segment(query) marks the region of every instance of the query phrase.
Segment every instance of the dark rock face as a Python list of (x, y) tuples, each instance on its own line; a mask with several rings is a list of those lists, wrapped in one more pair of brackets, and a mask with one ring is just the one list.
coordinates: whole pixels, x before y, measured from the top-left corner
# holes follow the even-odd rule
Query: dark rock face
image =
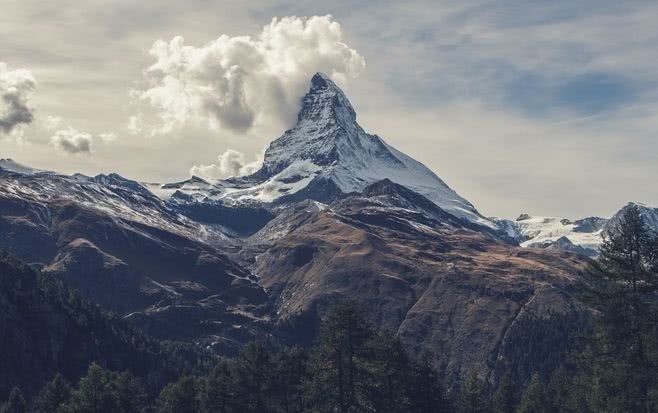
[(574, 244), (566, 237), (561, 237), (548, 245), (544, 246), (544, 248), (567, 251), (573, 252), (580, 255), (588, 257), (595, 257), (598, 255), (597, 251), (585, 248)]
[[(311, 79), (311, 87), (308, 93), (303, 97), (302, 106), (298, 114), (298, 121), (307, 120), (318, 122), (322, 120), (321, 118), (326, 114), (326, 110), (329, 109), (333, 118), (339, 118), (343, 115), (352, 122), (356, 121), (356, 112), (348, 100), (339, 88), (325, 75), (317, 72)], [(333, 93), (326, 93), (328, 91)]]
[(258, 231), (270, 221), (274, 216), (269, 210), (261, 207), (241, 207), (237, 208), (217, 203), (181, 203), (176, 208), (183, 214), (194, 220), (205, 224), (218, 225), (224, 228), (228, 231), (238, 236), (248, 236)]
[(321, 177), (317, 177), (302, 190), (290, 195), (282, 197), (274, 204), (279, 205), (287, 205), (309, 199), (325, 203), (331, 202), (337, 199), (344, 197), (345, 195), (332, 180), (326, 179)]
[(52, 235), (47, 229), (52, 224), (49, 210), (42, 205), (25, 201), (20, 199), (13, 198), (0, 201), (0, 212), (3, 216), (0, 220), (0, 249), (9, 251), (29, 263), (42, 264), (47, 263), (58, 252)]
[(573, 223), (577, 226), (574, 229), (575, 232), (579, 232), (588, 233), (595, 232), (601, 230), (605, 226), (608, 221), (607, 218), (594, 217), (585, 218), (583, 219), (577, 220)]
[(89, 297), (93, 297), (95, 301), (105, 307), (123, 313), (136, 309), (145, 304), (140, 296), (140, 275), (131, 267), (124, 262), (102, 251), (91, 242), (82, 238), (78, 238), (67, 244), (55, 257), (50, 265), (45, 268), (45, 272), (61, 279), (71, 286), (75, 286), (80, 292)]

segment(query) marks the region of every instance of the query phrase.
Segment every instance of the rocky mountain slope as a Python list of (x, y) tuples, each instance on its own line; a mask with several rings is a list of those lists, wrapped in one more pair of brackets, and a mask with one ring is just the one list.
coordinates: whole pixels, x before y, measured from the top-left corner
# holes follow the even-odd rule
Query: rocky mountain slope
[[(309, 343), (325, 307), (337, 298), (359, 302), (375, 325), (397, 332), (413, 354), (431, 350), (449, 375), (460, 375), (472, 368), (489, 377), (498, 373), (529, 324), (538, 325), (561, 314), (578, 314), (583, 308), (574, 292), (588, 259), (564, 250), (522, 248), (493, 221), (486, 218), (426, 167), (401, 153), (375, 135), (366, 134), (356, 121), (356, 113), (342, 91), (323, 74), (314, 75), (308, 94), (303, 98), (297, 124), (269, 146), (262, 168), (252, 175), (211, 182), (193, 178), (184, 182), (160, 185), (137, 183), (114, 174), (91, 177), (39, 171), (10, 162), (0, 163), (0, 247), (58, 278), (157, 337), (192, 341), (227, 354), (253, 338), (270, 337), (290, 343)], [(560, 349), (552, 343), (538, 350), (556, 360)]]
[(380, 327), (395, 331), (415, 354), (430, 348), (449, 374), (459, 374), (466, 365), (483, 373), (492, 372), (501, 361), (497, 357), (507, 351), (506, 341), (523, 332), (514, 327), (522, 320), (541, 319), (582, 309), (574, 295), (574, 287), (585, 262), (576, 255), (565, 252), (514, 247), (488, 233), (472, 230), (437, 208), (435, 215), (407, 205), (409, 191), (389, 181), (368, 187), (362, 194), (356, 194), (328, 205), (308, 204), (295, 210), (285, 220), (292, 225), (273, 224), (254, 236), (251, 242), (264, 244), (258, 249), (266, 251), (258, 256), (252, 267), (272, 297), (277, 318), (294, 338), (311, 333), (314, 323), (308, 319), (335, 298), (347, 298), (358, 302)]
[(234, 335), (244, 338), (252, 324), (258, 324), (267, 304), (266, 294), (253, 275), (232, 261), (227, 255), (236, 248), (236, 242), (224, 234), (221, 227), (202, 224), (185, 217), (146, 190), (142, 185), (116, 175), (89, 177), (78, 175), (68, 176), (51, 173), (22, 173), (0, 170), (0, 248), (60, 279), (107, 308), (122, 313), (156, 336), (185, 339), (207, 337), (207, 342), (236, 347)]

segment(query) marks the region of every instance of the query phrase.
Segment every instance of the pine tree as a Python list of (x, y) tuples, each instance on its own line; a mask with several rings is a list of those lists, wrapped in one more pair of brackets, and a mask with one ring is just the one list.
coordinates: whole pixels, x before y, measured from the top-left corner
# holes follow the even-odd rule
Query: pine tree
[(409, 397), (411, 402), (411, 411), (416, 412), (439, 413), (451, 413), (453, 410), (449, 399), (447, 393), (434, 368), (434, 357), (430, 352), (425, 352), (420, 356), (419, 360), (414, 363), (412, 367), (411, 377), (408, 386)]
[(657, 407), (651, 397), (657, 391), (656, 359), (658, 352), (657, 309), (655, 295), (658, 290), (658, 238), (644, 223), (641, 212), (637, 206), (629, 206), (625, 211), (619, 222), (610, 232), (600, 250), (601, 255), (597, 263), (593, 264), (589, 270), (592, 282), (589, 294), (590, 304), (600, 312), (585, 358), (587, 365), (591, 370), (595, 387), (592, 389), (598, 409), (609, 409), (613, 411), (650, 412)]
[(493, 413), (514, 413), (516, 406), (515, 390), (512, 381), (511, 374), (508, 370), (501, 379), (493, 396)]
[(547, 411), (558, 413), (587, 413), (591, 411), (587, 402), (587, 387), (586, 378), (580, 374), (568, 374), (567, 370), (561, 366), (552, 373), (548, 386), (546, 388)]
[(70, 384), (59, 372), (53, 379), (42, 388), (35, 402), (35, 409), (37, 413), (48, 413), (57, 412), (61, 407), (66, 405), (71, 400), (72, 388)]
[(135, 377), (127, 371), (120, 373), (112, 373), (108, 391), (111, 392), (116, 403), (117, 411), (123, 413), (140, 413), (145, 407), (147, 399), (147, 395), (141, 380)]
[(565, 369), (561, 366), (552, 373), (550, 380), (546, 389), (547, 409), (551, 412), (569, 412), (569, 405), (570, 393), (573, 388), (572, 384), (568, 377)]
[(389, 332), (381, 332), (372, 337), (365, 343), (365, 347), (361, 362), (366, 375), (366, 382), (363, 389), (364, 403), (372, 412), (408, 412), (410, 403), (406, 389), (410, 375), (410, 363), (400, 341)]
[(274, 384), (275, 394), (278, 394), (278, 404), (282, 412), (287, 413), (300, 412), (304, 411), (304, 383), (307, 373), (307, 355), (304, 349), (298, 347), (294, 347), (289, 349), (285, 349), (277, 354), (275, 358), (275, 376), (277, 379)]
[(235, 377), (232, 365), (228, 360), (223, 359), (218, 362), (210, 373), (206, 378), (203, 384), (201, 399), (204, 413), (226, 413), (232, 411), (235, 395)]
[(487, 411), (487, 406), (485, 394), (485, 386), (483, 381), (478, 376), (476, 371), (472, 370), (464, 383), (462, 383), (458, 399), (458, 409), (459, 413), (482, 413)]
[(552, 375), (547, 390), (548, 406), (550, 412), (565, 413), (593, 413), (588, 400), (591, 396), (591, 386), (590, 377), (582, 372), (568, 374), (565, 369), (561, 367), (555, 370)]
[(244, 347), (240, 353), (236, 361), (237, 369), (238, 382), (242, 390), (241, 395), (244, 405), (243, 411), (259, 413), (270, 411), (273, 399), (272, 389), (273, 390), (272, 380), (275, 367), (273, 362), (271, 353), (263, 342), (253, 342)]
[(118, 373), (103, 369), (97, 363), (92, 363), (89, 367), (85, 376), (81, 378), (77, 387), (71, 394), (68, 402), (60, 402), (66, 398), (67, 385), (64, 380), (56, 377), (42, 392), (43, 397), (39, 399), (40, 403), (50, 406), (59, 404), (60, 408), (56, 410), (46, 410), (42, 407), (42, 411), (49, 411), (81, 413), (141, 413), (145, 407), (147, 396), (141, 381), (128, 372)]
[(74, 391), (70, 408), (77, 413), (113, 413), (117, 411), (117, 403), (114, 394), (109, 390), (110, 378), (108, 372), (95, 363), (92, 363), (89, 367), (85, 376), (80, 381), (76, 390)]
[(157, 413), (198, 413), (200, 409), (200, 402), (198, 392), (198, 385), (197, 380), (193, 377), (186, 376), (173, 383), (168, 384), (161, 392), (158, 398), (157, 405)]
[(27, 413), (27, 405), (22, 392), (18, 387), (14, 387), (10, 393), (7, 403), (0, 409), (0, 413)]
[(353, 303), (340, 303), (330, 310), (323, 325), (319, 344), (315, 350), (311, 373), (313, 378), (308, 395), (310, 400), (318, 406), (329, 411), (335, 410), (341, 413), (346, 413), (360, 405), (361, 401), (362, 379), (365, 374), (359, 360), (364, 350), (364, 344), (373, 333)]
[(552, 413), (547, 408), (547, 403), (544, 385), (537, 373), (532, 376), (531, 380), (523, 394), (521, 401), (517, 409), (517, 413)]

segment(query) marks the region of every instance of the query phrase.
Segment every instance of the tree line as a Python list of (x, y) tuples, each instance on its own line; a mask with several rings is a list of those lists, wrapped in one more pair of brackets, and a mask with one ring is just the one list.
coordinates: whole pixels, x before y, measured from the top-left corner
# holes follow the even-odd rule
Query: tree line
[(127, 413), (156, 412), (160, 413), (299, 412), (349, 412), (362, 411), (385, 412), (452, 412), (449, 396), (434, 369), (432, 357), (427, 355), (419, 360), (412, 360), (405, 352), (400, 342), (393, 334), (377, 331), (368, 324), (353, 304), (343, 303), (335, 307), (327, 316), (318, 343), (310, 349), (283, 347), (263, 341), (250, 343), (235, 358), (220, 358), (207, 374), (185, 376), (165, 386), (156, 397), (149, 395), (142, 380), (127, 372), (113, 372), (93, 363), (75, 386), (59, 374), (43, 387), (29, 408), (19, 389), (13, 389), (2, 413), (25, 413), (29, 411), (41, 413)]

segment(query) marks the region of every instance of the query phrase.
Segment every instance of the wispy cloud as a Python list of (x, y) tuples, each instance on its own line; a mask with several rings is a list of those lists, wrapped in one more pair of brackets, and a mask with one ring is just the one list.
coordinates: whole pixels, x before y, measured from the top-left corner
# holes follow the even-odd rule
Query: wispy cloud
[[(417, 1), (378, 9), (379, 16), (368, 21), (359, 16), (354, 28), (380, 40), (372, 43), (394, 42), (394, 46), (384, 55), (375, 54), (367, 47), (364, 51), (385, 79), (409, 105), (424, 105), (476, 99), (497, 108), (506, 108), (528, 115), (555, 117), (570, 111), (589, 113), (614, 109), (636, 99), (643, 99), (647, 89), (655, 90), (658, 85), (658, 74), (654, 69), (658, 61), (658, 52), (653, 46), (658, 40), (654, 22), (658, 17), (658, 4), (651, 2), (616, 2), (606, 1), (560, 2), (523, 1), (499, 2), (480, 1), (462, 2), (458, 6), (439, 3), (430, 9), (425, 2)], [(410, 74), (408, 65), (393, 64), (394, 60), (423, 63)], [(388, 25), (379, 25), (379, 21), (387, 21)]]

